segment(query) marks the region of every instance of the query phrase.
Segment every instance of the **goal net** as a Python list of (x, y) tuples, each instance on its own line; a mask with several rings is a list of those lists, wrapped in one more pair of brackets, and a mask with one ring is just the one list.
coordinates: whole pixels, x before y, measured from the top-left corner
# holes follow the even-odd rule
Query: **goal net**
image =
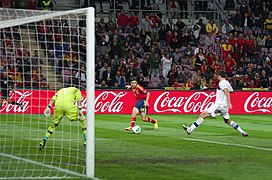
[[(82, 130), (82, 124), (78, 121), (70, 121), (64, 117), (48, 139), (43, 150), (39, 148), (39, 144), (43, 139), (53, 118), (53, 107), (50, 116), (46, 118), (43, 113), (53, 95), (60, 89), (64, 87), (75, 86), (81, 90), (83, 99), (83, 112), (86, 107), (86, 82), (87, 78), (86, 67), (87, 63), (86, 42), (88, 39), (86, 33), (86, 23), (90, 8), (60, 12), (8, 9), (0, 8), (0, 63), (1, 85), (8, 75), (10, 83), (7, 86), (9, 99), (4, 97), (4, 87), (2, 87), (2, 104), (0, 110), (0, 179), (34, 178), (41, 179), (49, 179), (85, 177), (87, 172), (86, 167), (86, 150)], [(14, 91), (12, 90), (12, 80), (16, 87)], [(92, 150), (87, 144), (87, 150)]]

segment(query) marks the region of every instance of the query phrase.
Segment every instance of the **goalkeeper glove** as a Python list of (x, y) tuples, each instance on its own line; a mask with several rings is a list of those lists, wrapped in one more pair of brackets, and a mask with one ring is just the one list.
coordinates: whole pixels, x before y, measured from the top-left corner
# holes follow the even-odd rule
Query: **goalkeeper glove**
[(78, 119), (81, 119), (83, 115), (82, 109), (79, 105), (78, 110)]
[(49, 106), (44, 110), (44, 115), (47, 117), (51, 116), (50, 115), (50, 113), (51, 105), (47, 105)]

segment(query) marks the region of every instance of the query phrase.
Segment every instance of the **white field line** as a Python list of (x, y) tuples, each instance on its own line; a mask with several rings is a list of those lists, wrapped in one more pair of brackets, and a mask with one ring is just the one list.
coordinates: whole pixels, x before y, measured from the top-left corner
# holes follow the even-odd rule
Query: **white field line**
[(265, 148), (248, 145), (238, 144), (227, 143), (214, 141), (200, 139), (188, 138), (181, 138), (184, 140), (191, 141), (195, 141), (209, 143), (223, 145), (230, 146), (234, 146), (247, 148), (261, 150), (268, 151), (272, 151), (272, 149), (268, 148)]
[(45, 164), (38, 162), (23, 158), (7, 154), (3, 153), (0, 153), (0, 156), (8, 157), (14, 159), (27, 162), (28, 163), (34, 164), (42, 166), (49, 168), (54, 169), (58, 171), (73, 175), (75, 176), (86, 177), (85, 175), (72, 171), (65, 169), (57, 167), (50, 165)]
[(47, 177), (21, 177), (17, 178), (19, 177), (13, 178), (15, 177), (5, 178), (1, 178), (0, 176), (0, 180), (4, 179), (2, 180), (7, 180), (22, 179), (27, 179), (25, 180), (34, 179), (47, 179), (45, 180), (52, 179), (64, 179), (62, 178), (69, 179), (75, 179), (75, 177), (65, 177), (67, 176), (63, 177), (52, 177), (54, 176), (50, 177), (49, 176)]
[[(265, 148), (248, 145), (238, 144), (227, 143), (214, 141), (198, 139), (190, 138), (181, 138), (184, 140), (193, 141), (197, 141), (201, 142), (217, 144), (221, 145), (232, 146), (242, 147), (247, 148), (261, 150), (268, 151), (272, 151), (272, 149), (268, 148)], [(118, 140), (118, 139), (122, 140), (126, 140), (126, 139), (130, 140), (131, 139), (136, 139), (134, 138), (120, 138), (116, 139), (112, 138), (96, 138), (96, 140), (105, 141)], [(158, 139), (174, 139), (172, 138), (155, 138)], [(153, 138), (140, 138), (143, 139), (155, 139)]]

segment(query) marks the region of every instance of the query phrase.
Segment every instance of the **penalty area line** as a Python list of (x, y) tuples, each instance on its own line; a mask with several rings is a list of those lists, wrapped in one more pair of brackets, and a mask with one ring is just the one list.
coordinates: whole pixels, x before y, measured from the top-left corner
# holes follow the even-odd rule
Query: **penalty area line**
[(38, 165), (43, 166), (48, 168), (57, 170), (71, 175), (83, 177), (87, 177), (85, 175), (72, 171), (65, 169), (57, 167), (50, 165), (45, 164), (38, 162), (23, 158), (11, 155), (10, 154), (0, 153), (0, 156), (8, 157), (14, 159), (22, 161), (29, 163)]
[(268, 148), (265, 148), (248, 145), (238, 144), (227, 143), (214, 141), (200, 139), (190, 138), (181, 138), (184, 140), (191, 141), (195, 141), (209, 143), (222, 145), (231, 146), (241, 147), (253, 149), (268, 151), (272, 151), (272, 149)]

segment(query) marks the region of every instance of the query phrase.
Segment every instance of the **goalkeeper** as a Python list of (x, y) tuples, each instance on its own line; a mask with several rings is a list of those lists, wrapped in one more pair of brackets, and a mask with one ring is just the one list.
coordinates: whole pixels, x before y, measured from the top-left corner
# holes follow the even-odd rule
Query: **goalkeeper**
[[(49, 125), (49, 126), (45, 135), (43, 139), (39, 144), (41, 152), (43, 150), (49, 137), (51, 136), (55, 129), (59, 124), (63, 117), (65, 116), (71, 120), (71, 121), (75, 121), (78, 120), (81, 122), (83, 134), (84, 136), (84, 145), (86, 145), (86, 119), (82, 112), (81, 103), (81, 94), (80, 90), (74, 87), (66, 87), (68, 88), (63, 88), (61, 89), (53, 96), (44, 112), (44, 113), (47, 118), (50, 114), (50, 108), (51, 110), (53, 104), (55, 103), (54, 114), (53, 123)], [(77, 101), (77, 106), (75, 106), (74, 101)]]

